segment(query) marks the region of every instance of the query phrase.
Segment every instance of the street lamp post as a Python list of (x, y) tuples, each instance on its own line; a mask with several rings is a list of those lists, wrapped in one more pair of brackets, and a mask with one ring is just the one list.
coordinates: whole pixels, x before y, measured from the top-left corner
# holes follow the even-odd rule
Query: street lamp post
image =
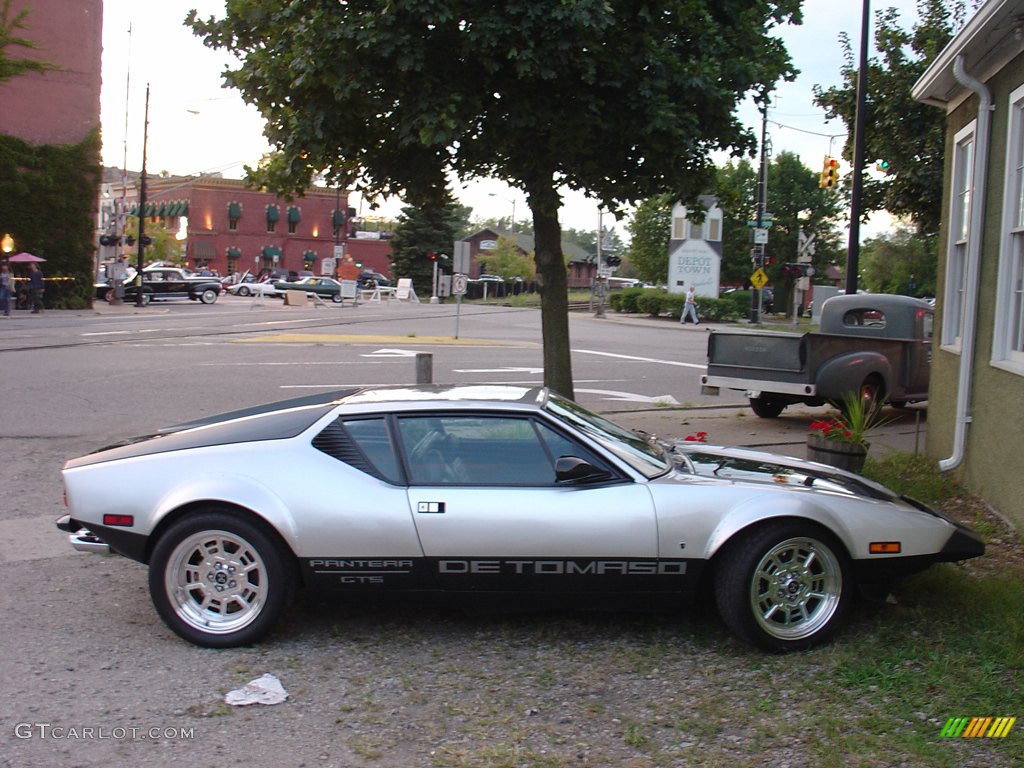
[(512, 216), (510, 230), (512, 235), (516, 235), (516, 225), (515, 216), (516, 202), (515, 198), (508, 198), (496, 193), (488, 193), (488, 196), (495, 197), (499, 197), (512, 205)]

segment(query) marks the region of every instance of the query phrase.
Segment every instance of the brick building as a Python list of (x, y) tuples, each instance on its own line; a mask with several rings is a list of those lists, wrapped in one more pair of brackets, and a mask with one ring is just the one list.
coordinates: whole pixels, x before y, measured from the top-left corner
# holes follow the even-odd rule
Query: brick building
[(27, 72), (0, 83), (0, 134), (15, 136), (33, 145), (71, 145), (83, 141), (100, 123), (102, 0), (13, 0), (10, 10), (11, 17), (24, 10), (28, 11), (24, 20), (25, 30), (14, 30), (16, 34), (34, 42), (38, 48), (9, 47), (5, 52), (13, 58), (40, 61), (54, 65), (58, 68), (44, 73)]
[[(304, 197), (288, 201), (269, 193), (246, 186), (243, 181), (212, 176), (152, 178), (147, 179), (145, 214), (147, 222), (159, 222), (170, 231), (181, 231), (185, 238), (185, 262), (191, 268), (207, 267), (221, 274), (249, 271), (255, 274), (268, 268), (289, 271), (310, 270), (317, 274), (333, 273), (332, 263), (336, 245), (342, 247), (347, 262), (390, 275), (390, 248), (385, 240), (356, 240), (346, 192), (325, 188), (311, 188)], [(128, 215), (138, 215), (138, 189), (131, 184), (125, 194)]]

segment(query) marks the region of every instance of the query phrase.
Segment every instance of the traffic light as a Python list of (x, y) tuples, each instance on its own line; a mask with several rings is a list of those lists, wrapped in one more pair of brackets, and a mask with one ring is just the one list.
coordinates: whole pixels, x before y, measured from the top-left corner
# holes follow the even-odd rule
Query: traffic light
[(109, 235), (105, 234), (100, 236), (99, 241), (101, 246), (114, 246), (119, 245), (121, 241), (119, 237), (114, 235)]
[(820, 188), (831, 189), (837, 186), (839, 181), (839, 161), (826, 154), (824, 161), (823, 168), (820, 177), (819, 184)]
[(611, 267), (618, 267), (621, 263), (621, 257), (614, 255), (610, 255), (606, 257), (606, 264)]
[(431, 251), (427, 253), (427, 258), (432, 261), (436, 261), (436, 256), (435, 252)]

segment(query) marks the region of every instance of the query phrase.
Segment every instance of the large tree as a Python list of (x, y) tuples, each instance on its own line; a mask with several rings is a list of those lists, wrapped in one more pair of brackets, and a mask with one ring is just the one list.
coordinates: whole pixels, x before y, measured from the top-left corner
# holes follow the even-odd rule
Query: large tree
[[(870, 168), (880, 159), (889, 163), (886, 176), (868, 173), (863, 178), (862, 210), (866, 218), (873, 211), (885, 210), (895, 215), (909, 217), (922, 235), (937, 234), (941, 215), (941, 191), (943, 180), (945, 115), (935, 107), (913, 100), (911, 88), (951, 38), (957, 25), (962, 22), (965, 6), (964, 0), (918, 0), (919, 22), (906, 31), (901, 27), (898, 11), (889, 7), (875, 13), (874, 43), (879, 55), (868, 61), (865, 124), (865, 155)], [(845, 53), (841, 84), (827, 89), (814, 88), (816, 103), (825, 109), (829, 118), (840, 117), (849, 129), (843, 154), (849, 161), (852, 157), (858, 72), (857, 63), (849, 36), (843, 32), (838, 36)]]
[(225, 73), (226, 81), (260, 109), (274, 154), (249, 174), (252, 182), (298, 194), (318, 171), (377, 195), (400, 194), (417, 207), (441, 199), (448, 171), (460, 178), (498, 177), (525, 194), (533, 218), (542, 308), (544, 383), (573, 397), (568, 325), (567, 276), (560, 243), (560, 186), (586, 191), (608, 210), (667, 190), (686, 200), (703, 191), (714, 170), (708, 158), (712, 151), (750, 152), (756, 137), (737, 118), (736, 107), (749, 93), (769, 91), (778, 79), (793, 76), (788, 55), (773, 29), (800, 18), (800, 0), (509, 0), (501, 4), (476, 0), (229, 0), (223, 19), (200, 20), (193, 10), (186, 21), (208, 46), (234, 53), (240, 64)]

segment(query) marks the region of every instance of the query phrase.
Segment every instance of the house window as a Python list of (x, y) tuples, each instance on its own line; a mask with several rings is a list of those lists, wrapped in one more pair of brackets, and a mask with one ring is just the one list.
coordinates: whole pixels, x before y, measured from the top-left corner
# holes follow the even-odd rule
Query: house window
[(240, 219), (242, 215), (242, 205), (236, 202), (230, 202), (228, 205), (228, 229), (231, 231), (237, 231)]
[(691, 222), (689, 224), (689, 239), (694, 240), (700, 240), (704, 238), (703, 223)]
[(956, 134), (953, 158), (951, 203), (949, 235), (944, 292), (942, 332), (941, 341), (943, 347), (954, 352), (960, 352), (964, 320), (964, 311), (971, 205), (974, 180), (974, 157), (976, 124), (973, 122)]
[(673, 228), (672, 239), (677, 240), (681, 240), (685, 238), (684, 233), (685, 229), (686, 219), (681, 217), (677, 217), (673, 219)]
[(992, 364), (1024, 375), (1024, 85), (1010, 94), (1003, 218), (997, 281)]

